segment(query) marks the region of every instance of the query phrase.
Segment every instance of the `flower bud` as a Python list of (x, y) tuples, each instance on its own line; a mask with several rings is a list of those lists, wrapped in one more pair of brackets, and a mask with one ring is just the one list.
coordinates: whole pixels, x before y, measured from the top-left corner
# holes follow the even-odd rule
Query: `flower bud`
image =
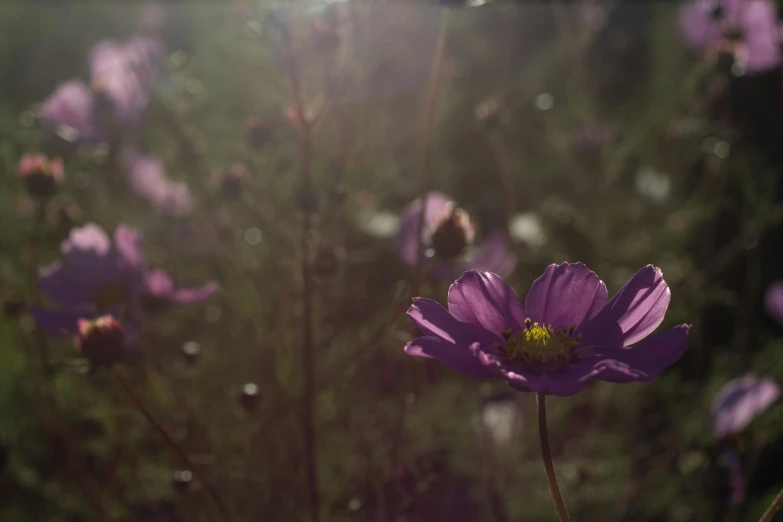
[(260, 389), (256, 384), (248, 383), (243, 386), (242, 393), (240, 397), (240, 402), (245, 411), (250, 412), (256, 409), (260, 400)]
[(172, 484), (174, 488), (177, 492), (184, 493), (189, 491), (193, 478), (192, 472), (188, 470), (179, 470), (174, 473), (172, 480)]
[(430, 239), (430, 243), (437, 257), (447, 260), (454, 259), (464, 252), (465, 248), (472, 242), (474, 233), (473, 226), (470, 221), (466, 212), (451, 204), (447, 208), (444, 215), (435, 227)]
[(50, 160), (42, 154), (36, 154), (34, 155), (25, 155), (21, 158), (19, 166), (19, 174), (28, 193), (37, 198), (48, 198), (54, 195), (58, 185), (61, 184), (64, 178), (64, 171), (62, 161), (59, 157)]
[(245, 181), (249, 176), (249, 169), (243, 164), (239, 163), (235, 163), (228, 169), (220, 173), (219, 176), (221, 186), (223, 194), (228, 198), (234, 199), (241, 196)]
[(199, 343), (193, 341), (189, 341), (182, 344), (181, 350), (183, 357), (187, 363), (192, 364), (196, 362), (200, 356), (201, 350)]
[(75, 340), (77, 347), (82, 354), (89, 359), (93, 367), (111, 367), (122, 358), (124, 334), (121, 324), (111, 315), (105, 315), (93, 320), (79, 319), (78, 324), (78, 333)]

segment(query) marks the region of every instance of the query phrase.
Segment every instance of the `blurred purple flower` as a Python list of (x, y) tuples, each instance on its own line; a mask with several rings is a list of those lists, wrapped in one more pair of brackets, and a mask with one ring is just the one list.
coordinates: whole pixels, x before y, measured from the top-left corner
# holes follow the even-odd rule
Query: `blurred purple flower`
[(89, 52), (89, 62), (93, 89), (106, 95), (111, 104), (113, 118), (122, 126), (133, 126), (140, 121), (150, 101), (152, 84), (163, 56), (163, 46), (160, 40), (145, 36), (135, 36), (123, 42), (108, 40), (97, 43)]
[(92, 89), (80, 80), (71, 80), (59, 85), (55, 91), (43, 104), (38, 117), (54, 128), (55, 133), (67, 141), (81, 143), (107, 139), (118, 128), (129, 128), (139, 123), (150, 102), (152, 85), (163, 56), (163, 45), (160, 40), (146, 36), (135, 36), (123, 42), (108, 40), (97, 43), (89, 52), (90, 81)]
[[(495, 272), (504, 275), (510, 274), (516, 266), (516, 256), (509, 251), (507, 242), (501, 233), (492, 233), (484, 243), (474, 248), (470, 248), (473, 241), (474, 228), (467, 214), (456, 206), (448, 196), (438, 192), (430, 192), (427, 197), (424, 222), (422, 245), (425, 257), (435, 259), (432, 276), (443, 279), (453, 279), (457, 274), (470, 269)], [(398, 247), (403, 261), (409, 266), (415, 266), (417, 262), (417, 234), (422, 211), (422, 199), (416, 199), (401, 212), (398, 236)]]
[(157, 156), (145, 155), (134, 149), (128, 147), (123, 154), (123, 162), (130, 185), (133, 191), (160, 211), (171, 215), (180, 216), (187, 214), (192, 210), (194, 204), (192, 195), (187, 185), (183, 182), (173, 181), (166, 177), (162, 161)]
[(778, 281), (771, 284), (768, 288), (765, 295), (765, 308), (768, 314), (779, 323), (783, 326), (783, 281)]
[(217, 282), (211, 281), (199, 288), (177, 288), (171, 275), (160, 269), (150, 269), (145, 276), (145, 292), (147, 296), (159, 301), (175, 304), (186, 304), (203, 302), (218, 290)]
[(39, 113), (39, 118), (54, 128), (55, 133), (67, 141), (72, 142), (89, 142), (95, 140), (97, 136), (95, 117), (95, 99), (92, 91), (81, 80), (71, 80), (59, 85), (54, 92), (43, 104)]
[(778, 67), (781, 62), (781, 27), (778, 21), (775, 5), (769, 0), (692, 0), (680, 11), (680, 26), (686, 41), (693, 49), (712, 55), (727, 53), (733, 56), (741, 72), (755, 73), (762, 72)]
[(647, 266), (638, 271), (610, 301), (606, 287), (597, 275), (580, 263), (551, 265), (532, 285), (523, 308), (511, 287), (495, 274), (468, 271), (448, 291), (448, 311), (432, 299), (416, 298), (408, 314), (424, 335), (408, 343), (404, 350), (410, 355), (433, 358), (467, 375), (484, 378), (500, 377), (515, 389), (564, 396), (575, 394), (591, 379), (619, 382), (646, 382), (679, 359), (687, 345), (689, 325), (680, 325), (641, 342), (661, 324), (670, 300), (670, 291), (658, 268)]
[(761, 378), (753, 376), (748, 376), (735, 379), (723, 386), (714, 399), (712, 406), (713, 435), (719, 440), (739, 433), (758, 415), (767, 409), (780, 396), (780, 387), (775, 381), (769, 378)]
[(73, 229), (61, 246), (64, 262), (56, 261), (40, 270), (40, 290), (45, 297), (61, 307), (56, 310), (39, 308), (32, 311), (38, 326), (54, 334), (76, 333), (79, 319), (92, 319), (104, 314), (108, 314), (128, 320), (138, 320), (143, 313), (139, 308), (143, 298), (150, 296), (157, 299), (177, 304), (201, 303), (218, 289), (213, 281), (197, 289), (187, 289), (175, 288), (170, 276), (160, 270), (148, 268), (143, 259), (140, 235), (137, 231), (124, 225), (119, 225), (115, 230), (113, 240), (96, 224), (90, 223), (82, 227)]

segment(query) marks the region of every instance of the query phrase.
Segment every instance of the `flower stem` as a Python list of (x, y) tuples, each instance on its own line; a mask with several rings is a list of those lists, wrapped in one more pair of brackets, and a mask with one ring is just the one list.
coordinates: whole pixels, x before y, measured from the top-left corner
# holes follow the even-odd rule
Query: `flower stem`
[(304, 457), (311, 522), (319, 522), (321, 512), (317, 460), (316, 434), (314, 405), (316, 392), (313, 347), (313, 274), (310, 248), (313, 220), (313, 203), (314, 198), (311, 173), (312, 153), (312, 133), (311, 122), (307, 113), (298, 63), (290, 39), (290, 32), (286, 25), (278, 23), (281, 36), (285, 63), (295, 108), (300, 127), (300, 158), (301, 162), (300, 179), (302, 221), (301, 234), (301, 275), (303, 284), (302, 343), (302, 366), (304, 386), (303, 395), (302, 427), (305, 445)]
[(193, 473), (216, 503), (225, 521), (229, 522), (233, 522), (234, 519), (226, 504), (215, 488), (200, 468), (194, 464), (185, 450), (176, 441), (172, 435), (156, 418), (145, 405), (141, 398), (133, 386), (127, 379), (122, 371), (119, 367), (115, 367), (114, 372), (117, 379), (120, 383), (134, 407), (143, 415), (148, 422), (163, 438), (166, 443), (172, 451), (182, 462), (187, 469)]
[(424, 168), (419, 191), (419, 199), (421, 203), (421, 210), (417, 227), (417, 253), (415, 274), (413, 280), (413, 293), (418, 294), (418, 288), (421, 284), (424, 258), (423, 246), (424, 236), (423, 238), (428, 200), (427, 195), (430, 188), (432, 165), (432, 145), (434, 130), (437, 96), (440, 84), (445, 52), (449, 13), (449, 9), (443, 7), (442, 11), (432, 70), (427, 102), (425, 125), (424, 148)]
[(548, 434), (546, 411), (546, 395), (542, 393), (536, 393), (538, 412), (539, 433), (542, 455), (546, 473), (550, 489), (560, 521), (561, 522), (571, 522), (568, 514), (561, 494), (553, 464)]
[(765, 512), (760, 519), (759, 522), (770, 522), (774, 516), (780, 509), (783, 505), (783, 488), (778, 494)]

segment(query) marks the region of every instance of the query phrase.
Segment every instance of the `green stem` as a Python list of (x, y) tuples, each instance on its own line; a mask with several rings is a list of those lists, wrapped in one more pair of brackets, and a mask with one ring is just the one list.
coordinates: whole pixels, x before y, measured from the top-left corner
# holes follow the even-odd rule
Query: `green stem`
[(432, 169), (432, 146), (434, 131), (437, 102), (445, 54), (449, 14), (449, 9), (443, 8), (442, 12), (436, 46), (427, 101), (424, 135), (424, 168), (419, 191), (419, 199), (421, 203), (421, 210), (417, 226), (416, 265), (413, 280), (413, 294), (417, 296), (419, 288), (423, 281), (422, 276), (424, 259), (423, 244), (424, 239), (423, 235), (425, 223)]
[(123, 388), (132, 404), (145, 418), (148, 422), (162, 437), (171, 450), (181, 461), (184, 466), (200, 481), (207, 492), (212, 498), (218, 507), (223, 517), (226, 522), (233, 522), (234, 518), (223, 499), (201, 469), (193, 463), (188, 454), (172, 435), (151, 412), (146, 406), (134, 387), (127, 379), (122, 371), (119, 367), (115, 367), (114, 372), (117, 379)]
[(553, 498), (560, 522), (571, 522), (568, 514), (561, 494), (553, 464), (548, 434), (546, 411), (546, 395), (542, 393), (537, 393), (536, 396), (537, 401), (539, 430), (540, 442), (543, 460), (551, 494)]
[(769, 507), (762, 516), (758, 522), (770, 522), (774, 516), (780, 509), (783, 505), (783, 488), (775, 498)]

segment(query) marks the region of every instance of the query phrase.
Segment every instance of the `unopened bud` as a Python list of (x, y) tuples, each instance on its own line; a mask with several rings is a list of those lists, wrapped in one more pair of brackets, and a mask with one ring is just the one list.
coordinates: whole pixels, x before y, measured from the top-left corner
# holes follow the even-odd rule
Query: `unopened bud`
[(64, 170), (61, 158), (54, 158), (50, 160), (45, 156), (41, 154), (34, 155), (25, 155), (21, 158), (19, 166), (19, 174), (28, 193), (37, 198), (49, 198), (56, 192), (57, 186), (61, 184), (64, 178)]
[(196, 362), (200, 356), (201, 350), (199, 343), (193, 341), (189, 341), (182, 344), (181, 351), (183, 356), (186, 362), (191, 364)]
[(120, 323), (111, 315), (106, 315), (93, 320), (79, 319), (78, 324), (78, 333), (75, 340), (77, 347), (82, 354), (89, 359), (93, 367), (111, 367), (122, 358), (124, 339), (123, 329)]
[(241, 196), (245, 181), (249, 176), (249, 170), (244, 164), (236, 163), (220, 174), (220, 181), (223, 194), (228, 198), (237, 198)]
[(187, 492), (190, 488), (193, 479), (193, 475), (191, 471), (187, 470), (178, 470), (173, 474), (172, 484), (175, 490), (182, 493)]
[(444, 216), (436, 226), (430, 240), (431, 245), (437, 257), (447, 260), (451, 260), (457, 258), (473, 240), (474, 230), (466, 212), (457, 208), (452, 204), (448, 208)]
[(240, 402), (245, 411), (250, 412), (256, 409), (260, 400), (260, 389), (256, 384), (248, 383), (243, 386), (242, 393), (240, 397)]

